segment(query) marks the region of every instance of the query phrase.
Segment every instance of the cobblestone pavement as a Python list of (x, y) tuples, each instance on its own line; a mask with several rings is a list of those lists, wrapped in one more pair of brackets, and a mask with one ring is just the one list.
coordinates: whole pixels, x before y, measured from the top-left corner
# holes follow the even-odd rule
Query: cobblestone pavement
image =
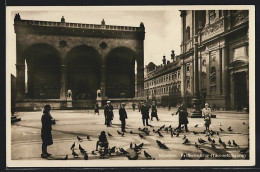
[[(170, 132), (166, 133), (165, 128), (171, 126), (176, 129), (178, 122), (178, 116), (170, 114), (175, 113), (177, 109), (173, 107), (170, 112), (168, 109), (158, 108), (159, 121), (154, 120), (149, 122), (153, 127), (148, 127), (150, 134), (146, 136), (144, 132), (138, 130), (139, 127), (143, 129), (141, 115), (137, 110), (127, 109), (128, 117), (126, 121), (126, 132), (124, 136), (118, 135), (117, 130), (120, 130), (121, 125), (118, 113), (118, 109), (114, 109), (114, 119), (111, 127), (104, 126), (104, 114), (101, 109), (100, 115), (94, 115), (92, 110), (52, 110), (51, 113), (56, 120), (56, 125), (53, 126), (52, 132), (54, 144), (48, 147), (48, 152), (53, 155), (48, 159), (61, 159), (68, 155), (69, 160), (84, 159), (78, 148), (79, 144), (86, 150), (89, 156), (89, 160), (97, 160), (101, 159), (97, 150), (94, 154), (90, 153), (95, 149), (96, 142), (98, 138), (98, 134), (103, 130), (112, 134), (112, 137), (107, 136), (109, 143), (109, 147), (123, 148), (130, 153), (130, 157), (134, 155), (134, 151), (129, 146), (131, 142), (138, 145), (144, 142), (144, 145), (139, 156), (138, 160), (147, 159), (144, 155), (144, 150), (150, 154), (153, 159), (160, 160), (178, 160), (186, 154), (185, 158), (197, 160), (203, 155), (207, 159), (246, 159), (249, 153), (240, 153), (241, 150), (248, 147), (249, 133), (249, 115), (244, 113), (230, 112), (232, 111), (222, 112), (212, 112), (218, 116), (213, 119), (210, 129), (219, 133), (209, 137), (216, 141), (216, 148), (212, 148), (211, 144), (206, 136), (202, 132), (205, 130), (203, 118), (189, 118), (189, 133), (181, 132), (177, 138), (174, 134), (172, 138)], [(21, 117), (21, 121), (11, 126), (11, 160), (41, 160), (41, 139), (40, 135), (41, 129), (41, 118), (42, 112), (39, 111), (35, 112), (18, 112), (14, 115)], [(102, 157), (105, 159), (110, 159), (123, 160), (128, 158), (117, 149), (115, 153)], [(77, 159), (72, 156), (70, 147), (75, 142), (76, 146), (74, 151), (80, 155)], [(159, 140), (166, 145), (170, 149), (161, 149), (157, 144), (156, 140)], [(162, 137), (152, 131), (153, 129), (157, 130), (164, 125), (166, 126), (161, 131)], [(232, 146), (227, 145), (229, 141), (235, 140), (239, 147)], [(218, 142), (219, 138), (227, 144), (226, 149)], [(198, 143), (198, 137), (203, 139), (207, 142), (203, 144)], [(183, 144), (184, 140), (184, 134), (190, 142), (189, 144)], [(84, 140), (80, 143), (76, 138), (77, 135)], [(206, 150), (209, 154), (203, 154), (201, 149)], [(138, 133), (144, 134), (144, 138), (139, 137)], [(195, 142), (199, 145), (200, 149), (195, 147)], [(90, 136), (91, 141), (87, 140), (87, 135)], [(226, 129), (231, 126), (232, 132)], [(225, 131), (220, 133), (220, 127)], [(198, 134), (194, 133), (193, 131), (198, 132)], [(134, 134), (130, 134), (131, 130)]]

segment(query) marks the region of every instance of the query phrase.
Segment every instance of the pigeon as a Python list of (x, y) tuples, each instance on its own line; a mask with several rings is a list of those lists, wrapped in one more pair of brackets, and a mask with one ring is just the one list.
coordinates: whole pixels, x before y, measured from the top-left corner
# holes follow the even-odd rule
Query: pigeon
[(179, 137), (179, 132), (177, 132), (176, 137)]
[(131, 129), (130, 134), (133, 134), (132, 130)]
[(79, 143), (79, 148), (80, 152), (84, 154), (86, 151), (85, 152), (84, 147), (83, 149)]
[(245, 121), (244, 123), (243, 121), (243, 125), (246, 125)]
[(118, 135), (119, 135), (123, 134), (121, 132), (117, 130)]
[(140, 134), (139, 135), (140, 138), (144, 138), (144, 136)]
[(68, 160), (68, 156), (67, 154), (63, 160)]
[(169, 149), (167, 146), (160, 141), (158, 140), (156, 140), (157, 143), (160, 148), (165, 149)]
[(198, 149), (200, 149), (200, 147), (195, 141), (195, 147)]
[(139, 127), (138, 130), (141, 131), (143, 130)]
[(230, 147), (231, 145), (231, 141), (229, 139), (228, 144)]
[(191, 142), (187, 139), (185, 139), (185, 142), (184, 140), (183, 144), (187, 144)]
[(87, 135), (87, 139), (90, 141), (91, 141), (90, 137), (91, 136)]
[(198, 125), (197, 123), (194, 127), (196, 127), (194, 128), (198, 127)]
[(199, 133), (194, 131), (193, 130), (194, 135), (197, 135)]
[(151, 130), (155, 133), (156, 133), (156, 130), (155, 129)]
[(117, 146), (113, 146), (110, 150), (110, 154), (113, 153), (115, 153), (116, 147)]
[(212, 143), (216, 144), (215, 143), (215, 140), (213, 139), (212, 138)]
[(158, 130), (158, 135), (161, 137), (165, 137), (159, 132)]
[(219, 135), (219, 132), (216, 132), (217, 135)]
[(183, 140), (186, 139), (186, 135), (184, 135)]
[(211, 142), (212, 142), (212, 139), (209, 137), (208, 136), (208, 141)]
[(167, 128), (171, 128), (170, 129), (172, 128), (171, 125)]
[(234, 131), (232, 129), (228, 129), (229, 132)]
[(134, 157), (129, 156), (131, 155), (126, 155), (129, 160), (137, 160), (138, 158), (138, 153), (136, 153)]
[(226, 149), (226, 145), (225, 142), (222, 142), (223, 147)]
[(231, 130), (231, 126), (227, 128), (229, 129), (227, 130)]
[(206, 155), (206, 154), (209, 155), (211, 154), (203, 149), (199, 149), (203, 152), (202, 153)]
[(199, 137), (198, 142), (201, 144), (206, 142), (206, 141), (200, 138)]
[(239, 145), (237, 145), (237, 144), (233, 139), (233, 144), (235, 147), (239, 147)]
[(77, 137), (78, 141), (82, 142), (84, 140), (78, 136)]
[(85, 151), (84, 156), (84, 160), (88, 160), (88, 155)]
[(124, 136), (124, 132), (120, 135), (123, 137)]
[(165, 130), (167, 134), (168, 132), (168, 128), (165, 128), (164, 132)]
[(219, 128), (221, 132), (223, 132), (225, 131), (221, 128)]
[(133, 145), (131, 141), (130, 146), (131, 150)]
[(94, 150), (90, 153), (93, 155), (97, 155), (94, 151)]
[(171, 137), (173, 137), (174, 133), (175, 132), (171, 131)]
[(215, 143), (214, 145), (212, 142), (211, 147), (214, 149), (216, 149)]
[(120, 148), (120, 151), (124, 154), (128, 154), (130, 153), (126, 151), (122, 148)]
[(145, 151), (144, 150), (144, 154), (147, 159), (152, 159), (151, 155), (149, 154)]
[(142, 148), (144, 144), (145, 143), (140, 143), (142, 144), (138, 145), (138, 148), (142, 149)]
[(108, 132), (108, 136), (111, 137), (113, 136)]
[(74, 149), (75, 145), (75, 142), (74, 142), (71, 147), (71, 149)]
[(75, 157), (73, 158), (78, 157), (78, 155), (74, 150), (73, 148), (72, 151), (72, 155)]
[(221, 145), (223, 143), (220, 137), (219, 140), (218, 140)]

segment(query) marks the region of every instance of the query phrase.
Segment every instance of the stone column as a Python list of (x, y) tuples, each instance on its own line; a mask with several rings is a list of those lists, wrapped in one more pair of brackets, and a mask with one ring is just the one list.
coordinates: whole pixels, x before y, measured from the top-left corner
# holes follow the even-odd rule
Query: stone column
[(208, 25), (209, 25), (209, 12), (210, 11), (206, 10), (206, 21), (205, 26)]
[(65, 65), (61, 65), (61, 69), (60, 67), (61, 73), (60, 88), (60, 100), (66, 100), (67, 86), (67, 66)]
[(137, 93), (138, 91), (137, 96), (140, 97), (144, 96), (144, 67), (140, 65), (139, 65), (137, 69)]
[(186, 64), (185, 66), (184, 58), (181, 65), (180, 75), (181, 73), (181, 80), (182, 78), (181, 83), (181, 95), (184, 105), (186, 102), (185, 103), (185, 98), (186, 94), (185, 96), (186, 90), (185, 84), (186, 82), (186, 75), (185, 70)]
[(222, 57), (223, 59), (222, 54), (222, 48), (220, 48), (219, 51), (219, 94), (222, 94), (222, 88), (223, 90), (222, 81), (223, 83), (222, 78)]
[(24, 100), (25, 98), (25, 68), (24, 61), (21, 65), (21, 63), (16, 64), (16, 90), (17, 88), (16, 93), (17, 91), (16, 95), (16, 99), (19, 100)]
[(106, 88), (106, 83), (105, 85), (106, 81), (106, 67), (104, 64), (102, 67), (101, 65), (101, 69), (100, 76), (101, 74), (100, 79), (100, 84), (101, 96), (102, 100), (105, 98), (106, 94), (105, 92)]
[(229, 58), (227, 57), (229, 57), (228, 52), (228, 48), (226, 45), (222, 50), (222, 95), (227, 96), (229, 94), (228, 91), (228, 65)]
[(219, 95), (221, 94), (221, 86), (222, 88), (221, 83), (222, 81), (221, 80), (222, 76), (221, 75), (222, 72), (221, 67), (221, 59), (222, 61), (221, 56), (221, 49), (219, 49), (217, 53), (217, 50), (215, 56), (216, 56), (216, 60), (218, 63), (218, 65), (216, 69), (216, 94)]

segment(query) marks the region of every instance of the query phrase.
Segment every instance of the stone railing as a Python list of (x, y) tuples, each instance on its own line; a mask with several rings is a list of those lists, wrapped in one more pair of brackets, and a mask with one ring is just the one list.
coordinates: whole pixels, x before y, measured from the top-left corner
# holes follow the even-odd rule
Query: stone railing
[(219, 34), (225, 31), (225, 22), (224, 17), (222, 17), (218, 19), (213, 23), (205, 27), (202, 31), (200, 36), (200, 40), (203, 41)]
[(32, 25), (37, 26), (41, 26), (58, 27), (76, 28), (91, 29), (95, 29), (112, 30), (129, 31), (144, 31), (144, 27), (135, 27), (123, 26), (105, 25), (88, 24), (76, 23), (56, 22), (48, 21), (44, 21), (26, 20), (18, 20), (20, 21), (15, 21), (15, 24)]

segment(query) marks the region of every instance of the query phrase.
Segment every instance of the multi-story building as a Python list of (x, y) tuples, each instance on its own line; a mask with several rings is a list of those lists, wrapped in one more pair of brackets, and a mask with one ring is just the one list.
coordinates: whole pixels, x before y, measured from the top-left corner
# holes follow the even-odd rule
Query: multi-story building
[[(194, 50), (195, 37), (198, 36), (198, 56), (199, 90), (201, 98), (201, 105), (207, 102), (215, 106), (220, 109), (233, 109), (239, 107), (247, 107), (249, 99), (249, 55), (248, 51), (249, 43), (249, 31), (248, 29), (249, 19), (248, 15), (249, 11), (243, 10), (202, 10), (198, 11), (190, 10), (181, 10), (182, 26), (182, 32), (181, 53), (179, 57), (181, 59), (182, 87), (182, 97), (184, 97), (188, 94), (193, 94), (194, 84), (194, 61), (195, 57)], [(190, 90), (187, 85), (192, 85)]]
[(198, 67), (198, 76), (200, 99), (201, 107), (207, 102), (219, 109), (234, 109), (240, 107), (248, 107), (249, 99), (249, 52), (249, 32), (248, 27), (249, 19), (248, 15), (249, 11), (243, 10), (201, 10), (197, 11), (193, 10), (181, 10), (181, 16), (182, 20), (181, 29), (181, 51), (180, 55), (173, 59), (176, 61), (165, 63), (165, 57), (163, 65), (157, 66), (152, 63), (146, 66), (145, 85), (144, 87), (147, 98), (155, 100), (163, 105), (170, 102), (174, 105), (181, 99), (187, 106), (191, 106), (191, 100), (195, 91), (194, 83), (195, 63), (195, 37), (198, 36), (198, 52)]
[(147, 100), (151, 100), (156, 101), (158, 105), (167, 106), (170, 104), (171, 106), (176, 105), (180, 98), (181, 86), (181, 68), (180, 61), (178, 57), (174, 57), (174, 52), (172, 52), (172, 58), (173, 62), (167, 61), (166, 63), (166, 58), (167, 57), (163, 56), (163, 64), (157, 66), (153, 63), (151, 62), (146, 66), (145, 71), (145, 77), (144, 88)]

